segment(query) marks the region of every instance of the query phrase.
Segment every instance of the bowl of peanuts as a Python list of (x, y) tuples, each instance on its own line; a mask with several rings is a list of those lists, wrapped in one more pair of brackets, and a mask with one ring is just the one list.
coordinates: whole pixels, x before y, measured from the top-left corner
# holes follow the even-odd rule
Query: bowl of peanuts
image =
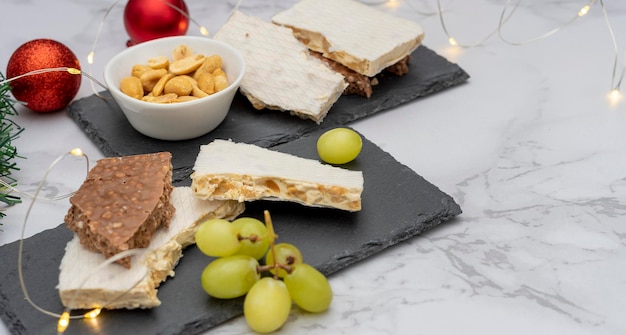
[(157, 39), (132, 46), (113, 57), (104, 67), (104, 80), (112, 96), (133, 128), (144, 135), (161, 140), (175, 141), (196, 138), (212, 131), (225, 119), (245, 72), (245, 61), (238, 51), (225, 43), (205, 37), (185, 36), (177, 36)]

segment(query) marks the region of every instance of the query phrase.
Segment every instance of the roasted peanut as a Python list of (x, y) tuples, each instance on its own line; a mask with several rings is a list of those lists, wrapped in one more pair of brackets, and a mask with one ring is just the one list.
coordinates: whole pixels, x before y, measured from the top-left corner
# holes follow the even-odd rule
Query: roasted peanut
[(222, 68), (218, 68), (213, 71), (212, 70), (212, 75), (215, 76), (223, 76), (225, 77), (226, 75)]
[(148, 59), (147, 64), (150, 68), (155, 69), (167, 69), (169, 66), (169, 59), (165, 56), (159, 56)]
[(198, 85), (198, 82), (192, 77), (188, 75), (180, 75), (179, 77), (187, 79), (192, 85)]
[(193, 72), (199, 68), (202, 64), (204, 60), (205, 56), (200, 54), (196, 54), (191, 56), (183, 58), (179, 60), (172, 62), (169, 67), (169, 71), (174, 74), (179, 75), (188, 74)]
[(165, 69), (152, 69), (144, 72), (140, 77), (141, 80), (144, 81), (158, 80), (159, 79), (166, 74), (167, 74), (167, 70)]
[(210, 73), (205, 72), (201, 72), (197, 77), (197, 79), (198, 87), (204, 92), (210, 95), (211, 94), (215, 93), (215, 80), (212, 74)]
[(176, 76), (167, 81), (164, 88), (164, 93), (167, 94), (173, 93), (179, 96), (183, 96), (190, 95), (192, 91), (193, 87), (192, 83), (186, 78)]
[(184, 45), (180, 45), (173, 50), (173, 60), (176, 61), (184, 58), (193, 55), (193, 50), (188, 47)]
[(158, 96), (162, 94), (164, 90), (164, 88), (166, 84), (170, 79), (174, 78), (174, 75), (170, 73), (167, 73), (159, 79), (157, 83), (154, 86), (152, 90), (152, 95), (154, 96)]
[(174, 100), (176, 101), (173, 102), (184, 102), (191, 101), (199, 99), (199, 97), (193, 96), (181, 96)]
[(143, 97), (144, 93), (143, 87), (141, 82), (139, 78), (132, 76), (123, 78), (120, 84), (120, 90), (125, 94), (133, 98), (140, 99)]
[(228, 81), (226, 77), (227, 76), (215, 76), (215, 92), (218, 92), (224, 90), (228, 85)]
[(134, 65), (131, 71), (131, 75), (134, 76), (138, 78), (140, 78), (143, 73), (151, 69), (149, 66), (145, 65)]
[(166, 69), (150, 69), (152, 70), (148, 70), (141, 75), (139, 79), (141, 80), (143, 87), (146, 92), (148, 92), (152, 91), (154, 87), (161, 77), (168, 73)]
[(214, 54), (206, 57), (201, 66), (197, 69), (196, 74), (199, 75), (202, 73), (212, 73), (217, 69), (218, 69), (222, 68), (223, 64), (222, 59), (219, 55)]
[(226, 74), (220, 67), (213, 72), (213, 76), (215, 81), (215, 92), (218, 92), (224, 89), (228, 86), (228, 80)]
[(175, 102), (178, 98), (177, 94), (172, 93), (168, 93), (170, 94), (159, 95), (161, 96), (155, 96), (147, 95), (142, 98), (143, 101), (158, 103), (170, 103)]
[(202, 90), (197, 86), (193, 86), (192, 89), (192, 95), (195, 97), (202, 98), (210, 95), (208, 94)]

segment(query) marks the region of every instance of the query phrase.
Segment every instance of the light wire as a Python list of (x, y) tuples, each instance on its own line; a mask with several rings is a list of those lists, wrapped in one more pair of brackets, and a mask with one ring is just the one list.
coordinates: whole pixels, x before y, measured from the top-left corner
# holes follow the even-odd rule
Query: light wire
[[(513, 45), (519, 46), (533, 43), (544, 39), (555, 34), (566, 27), (573, 23), (580, 18), (586, 15), (591, 7), (597, 0), (590, 0), (586, 5), (582, 7), (576, 15), (566, 22), (538, 36), (519, 42), (510, 41), (503, 36), (502, 30), (506, 22), (505, 15), (509, 7), (511, 0), (507, 0), (500, 16), (497, 30), (500, 38), (504, 42)], [(518, 0), (516, 4), (515, 8), (517, 8), (519, 1)], [(510, 12), (512, 13), (515, 9)]]
[[(102, 308), (105, 308), (128, 293), (146, 278), (150, 275), (150, 270), (146, 268), (146, 273), (134, 283), (126, 290), (115, 296), (101, 306), (81, 315), (71, 315), (71, 310), (67, 308), (60, 314), (49, 311), (41, 307), (32, 300), (28, 291), (24, 275), (23, 268), (24, 239), (27, 224), (36, 200), (44, 199), (47, 200), (59, 200), (71, 196), (74, 192), (62, 196), (51, 198), (39, 197), (39, 194), (43, 188), (49, 174), (61, 160), (68, 156), (84, 157), (86, 164), (86, 170), (88, 175), (90, 167), (88, 156), (83, 153), (81, 149), (75, 148), (56, 158), (48, 167), (37, 187), (33, 195), (18, 190), (0, 179), (1, 184), (22, 195), (26, 195), (32, 199), (25, 214), (18, 246), (17, 265), (19, 283), (25, 300), (36, 310), (46, 315), (58, 318), (57, 329), (57, 334), (63, 334), (69, 325), (70, 320), (75, 319), (94, 318), (98, 316)], [(70, 303), (67, 305), (72, 305), (76, 300), (80, 291), (86, 284), (88, 280), (101, 271), (105, 267), (118, 260), (145, 252), (148, 249), (129, 249), (121, 252), (107, 259), (101, 263), (84, 277), (78, 287), (75, 291)]]
[[(472, 48), (481, 45), (497, 33), (501, 41), (511, 45), (518, 46), (530, 44), (547, 38), (555, 34), (584, 16), (586, 16), (593, 6), (598, 3), (601, 8), (606, 26), (609, 33), (613, 48), (614, 56), (612, 67), (610, 84), (611, 90), (611, 94), (618, 96), (623, 79), (626, 73), (626, 53), (622, 62), (622, 70), (618, 71), (620, 55), (616, 37), (612, 27), (606, 7), (603, 0), (589, 0), (584, 6), (580, 8), (576, 15), (564, 23), (550, 30), (535, 37), (522, 41), (513, 41), (505, 37), (503, 33), (503, 28), (518, 8), (521, 0), (516, 0), (513, 5), (511, 0), (507, 0), (500, 14), (498, 24), (496, 29), (481, 39), (469, 44), (462, 44), (451, 34), (444, 18), (444, 10), (440, 0), (436, 0), (437, 10), (434, 14), (438, 16), (442, 30), (447, 36), (449, 44), (463, 48)], [(407, 0), (408, 5), (412, 10), (421, 15), (433, 15), (432, 13), (421, 11), (409, 0)]]

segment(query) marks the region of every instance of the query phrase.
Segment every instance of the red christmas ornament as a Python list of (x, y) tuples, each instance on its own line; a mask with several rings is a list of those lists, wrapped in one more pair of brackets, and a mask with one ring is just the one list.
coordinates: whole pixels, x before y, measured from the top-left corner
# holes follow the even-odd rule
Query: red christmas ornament
[[(16, 100), (26, 103), (26, 107), (37, 112), (49, 112), (59, 110), (67, 107), (77, 94), (81, 83), (81, 75), (71, 74), (65, 71), (60, 71), (31, 75), (15, 80), (10, 83), (12, 94)], [(80, 70), (80, 63), (72, 51), (62, 43), (48, 39), (36, 39), (22, 45), (14, 52), (9, 60), (6, 72), (7, 78), (12, 78), (36, 70), (49, 68), (68, 67)]]
[(129, 0), (124, 11), (124, 26), (131, 39), (127, 42), (127, 46), (131, 46), (143, 42), (163, 37), (185, 35), (188, 29), (189, 23), (188, 9), (184, 1), (180, 0)]

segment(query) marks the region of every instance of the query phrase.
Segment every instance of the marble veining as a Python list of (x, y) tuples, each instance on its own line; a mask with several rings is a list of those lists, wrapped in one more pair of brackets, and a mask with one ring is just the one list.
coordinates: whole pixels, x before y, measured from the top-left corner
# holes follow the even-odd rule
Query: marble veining
[[(371, 5), (421, 23), (426, 31), (425, 45), (467, 70), (471, 77), (468, 83), (356, 122), (353, 126), (400, 161), (455, 198), (463, 210), (462, 216), (338, 272), (330, 278), (336, 296), (330, 311), (317, 316), (294, 310), (280, 334), (592, 334), (609, 335), (626, 333), (626, 228), (623, 218), (626, 213), (626, 101), (611, 102), (607, 97), (615, 53), (600, 6), (595, 2), (589, 13), (553, 35), (533, 43), (516, 46), (500, 40), (496, 34), (476, 47), (464, 49), (450, 47), (437, 15), (435, 0), (399, 0), (395, 9), (381, 1), (370, 1)], [(90, 50), (101, 18), (112, 1), (80, 1), (6, 0), (2, 5), (0, 71), (4, 69), (13, 50), (28, 40), (44, 37), (60, 40), (84, 60)], [(34, 192), (47, 167), (56, 157), (76, 146), (80, 147), (94, 160), (102, 156), (64, 112), (41, 116), (21, 108), (17, 122), (27, 128), (16, 143), (24, 158), (16, 175), (23, 191)], [(539, 35), (572, 18), (587, 1), (532, 1), (522, 1), (503, 30), (507, 38), (520, 41)], [(446, 3), (445, 22), (459, 41), (478, 41), (495, 29), (505, 1), (478, 0)], [(98, 45), (95, 64), (87, 68), (99, 79), (105, 60), (125, 48), (126, 37), (121, 18), (121, 4), (111, 11)], [(52, 172), (42, 191), (47, 196), (65, 195), (79, 185), (85, 169), (83, 161), (67, 158)], [(68, 207), (67, 200), (35, 203), (25, 236), (59, 225)], [(238, 1), (214, 2), (187, 0), (191, 15), (214, 33)], [(619, 72), (626, 52), (626, 2), (605, 2), (619, 50)], [(0, 245), (18, 240), (29, 199), (7, 210), (0, 233)], [(242, 1), (239, 9), (266, 18), (296, 1)], [(210, 334), (250, 334), (242, 317), (211, 330)], [(79, 97), (92, 95), (92, 87), (84, 80)]]

